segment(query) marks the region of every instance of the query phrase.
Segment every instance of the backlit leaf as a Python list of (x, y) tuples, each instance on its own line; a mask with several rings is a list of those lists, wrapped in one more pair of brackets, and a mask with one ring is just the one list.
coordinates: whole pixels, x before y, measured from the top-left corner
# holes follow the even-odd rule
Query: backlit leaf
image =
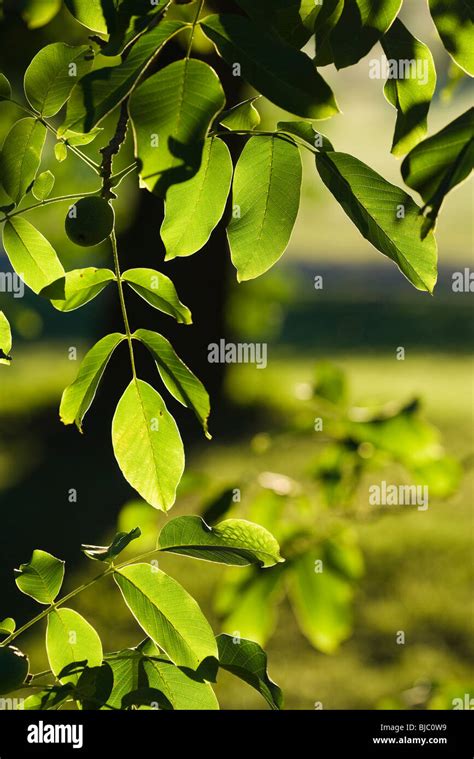
[(126, 603), (139, 624), (145, 632), (170, 658), (177, 665), (195, 670), (206, 657), (217, 657), (217, 647), (213, 633), (207, 621), (195, 600), (188, 594), (180, 584), (153, 565), (141, 563), (125, 567), (113, 574)]
[(64, 562), (44, 551), (36, 549), (33, 552), (31, 560), (27, 563), (20, 565), (19, 569), (14, 571), (16, 575), (15, 581), (18, 588), (25, 594), (30, 596), (40, 603), (51, 604), (55, 599), (61, 588), (64, 576)]
[(298, 212), (302, 174), (301, 160), (298, 147), (288, 138), (276, 136), (255, 136), (246, 143), (235, 169), (233, 185), (233, 203), (234, 213), (227, 230), (233, 264), (236, 268), (238, 281), (250, 280), (266, 272), (281, 256), (287, 247)]
[(87, 557), (93, 560), (104, 561), (112, 560), (117, 556), (134, 540), (140, 537), (141, 533), (140, 528), (136, 527), (127, 533), (123, 532), (120, 532), (116, 534), (110, 545), (107, 546), (81, 545), (81, 549)]
[(86, 74), (92, 66), (94, 56), (92, 49), (88, 46), (72, 47), (63, 43), (53, 43), (42, 48), (35, 56), (26, 70), (24, 81), (25, 94), (31, 106), (45, 118), (49, 118), (57, 113), (67, 100), (73, 88), (82, 76)]
[(240, 566), (254, 564), (264, 567), (269, 567), (283, 561), (280, 555), (278, 543), (270, 532), (261, 526), (243, 519), (229, 519), (210, 527), (199, 516), (182, 516), (174, 519), (167, 523), (160, 532), (157, 547), (161, 550), (184, 555), (208, 561)]
[(437, 248), (435, 239), (432, 233), (422, 240), (423, 218), (420, 214), (420, 210), (409, 195), (399, 188), (391, 184), (362, 162), (348, 154), (337, 152), (326, 152), (316, 154), (316, 166), (323, 181), (364, 237), (381, 252), (395, 262), (406, 277), (417, 289), (432, 292), (436, 283), (437, 275)]
[(21, 7), (21, 14), (29, 29), (36, 29), (44, 26), (50, 22), (57, 14), (60, 10), (62, 4), (61, 0), (22, 0)]
[(12, 92), (10, 84), (6, 76), (2, 73), (0, 73), (0, 100), (8, 100), (11, 98)]
[(146, 268), (128, 269), (122, 275), (122, 279), (149, 304), (161, 311), (175, 318), (179, 323), (188, 324), (192, 324), (192, 318), (190, 310), (180, 301), (173, 282), (165, 275), (155, 270)]
[(19, 215), (6, 221), (3, 232), (3, 245), (13, 268), (31, 290), (37, 294), (53, 282), (64, 276), (64, 270), (53, 248), (43, 235), (25, 219)]
[(166, 261), (179, 256), (187, 256), (202, 249), (222, 217), (226, 204), (232, 179), (233, 167), (230, 153), (226, 145), (217, 138), (209, 138), (205, 140), (200, 168), (195, 175), (186, 182), (175, 184), (168, 189), (166, 196), (165, 215), (160, 232), (166, 251)]
[(233, 637), (222, 633), (217, 638), (219, 657), (219, 666), (235, 675), (257, 690), (265, 699), (272, 709), (279, 710), (283, 705), (283, 698), (281, 690), (269, 677), (267, 669), (267, 656), (259, 644), (254, 641)]
[(46, 137), (46, 127), (35, 119), (28, 117), (18, 121), (12, 126), (5, 139), (0, 158), (0, 174), (4, 188), (12, 200), (18, 204), (26, 193), (33, 181), (39, 168), (43, 149)]
[(387, 80), (384, 89), (385, 97), (397, 110), (397, 119), (391, 152), (396, 156), (404, 155), (422, 140), (427, 130), (427, 116), (436, 85), (436, 70), (431, 52), (427, 46), (414, 37), (397, 18), (391, 27), (381, 40), (384, 51), (388, 60), (396, 62), (397, 69), (395, 76)]
[(147, 502), (159, 510), (166, 511), (174, 504), (176, 491), (184, 469), (184, 449), (177, 425), (167, 409), (161, 396), (147, 383), (138, 379), (133, 379), (120, 400), (115, 413), (112, 425), (112, 437), (114, 452), (120, 468), (125, 478)]
[(10, 353), (12, 346), (12, 338), (10, 325), (8, 320), (4, 313), (0, 310), (0, 364), (9, 365), (11, 362)]
[(32, 187), (32, 193), (37, 200), (42, 201), (48, 198), (52, 191), (55, 182), (55, 178), (51, 171), (47, 170), (38, 175), (35, 180)]
[(143, 342), (150, 351), (156, 363), (161, 378), (169, 392), (183, 405), (193, 410), (203, 427), (205, 434), (209, 439), (210, 435), (207, 430), (207, 421), (210, 411), (210, 402), (208, 393), (200, 381), (176, 354), (170, 342), (160, 334), (149, 330), (138, 329), (133, 336)]
[(313, 0), (268, 0), (261, 0), (257, 2), (253, 0), (237, 0), (238, 4), (246, 11), (251, 18), (268, 30), (269, 25), (284, 39), (293, 46), (300, 48), (308, 42), (314, 29), (315, 20), (323, 5)]
[(115, 275), (110, 269), (98, 269), (93, 267), (82, 269), (78, 269), (67, 272), (58, 290), (57, 295), (52, 290), (54, 286), (42, 294), (50, 298), (52, 304), (58, 311), (69, 312), (81, 307), (89, 302), (97, 296), (111, 281), (115, 280)]
[(226, 128), (233, 131), (244, 130), (254, 130), (260, 123), (260, 116), (258, 111), (253, 104), (259, 98), (251, 98), (222, 113), (219, 118), (219, 123)]
[[(86, 662), (89, 667), (101, 666), (103, 659), (102, 645), (96, 630), (79, 613), (71, 609), (61, 607), (52, 611), (48, 616), (46, 639), (46, 648), (48, 659), (52, 672), (58, 677), (64, 668), (75, 662)], [(80, 676), (78, 672), (61, 676), (60, 679), (63, 684), (68, 682), (77, 683)]]
[(309, 122), (305, 121), (294, 121), (286, 122), (280, 121), (277, 125), (278, 130), (298, 137), (317, 149), (327, 151), (333, 151), (334, 149), (331, 143), (327, 137), (314, 129), (313, 125)]
[(94, 398), (101, 378), (108, 362), (115, 348), (125, 339), (125, 335), (114, 333), (106, 336), (97, 342), (84, 358), (75, 381), (64, 390), (61, 401), (60, 410), (61, 421), (66, 425), (75, 423), (80, 431), (82, 428), (82, 421)]
[(83, 25), (93, 31), (103, 34), (107, 34), (107, 14), (104, 9), (108, 10), (109, 13), (113, 13), (114, 9), (109, 0), (80, 0), (65, 0), (66, 6), (72, 15)]
[(204, 139), (214, 118), (224, 105), (225, 97), (220, 81), (212, 68), (202, 61), (185, 59), (172, 63), (149, 78), (135, 90), (131, 97), (129, 108), (135, 135), (135, 154), (139, 161), (141, 182), (150, 190), (163, 196), (171, 184), (188, 180), (198, 171), (201, 164)]
[(430, 12), (438, 32), (446, 49), (454, 61), (465, 71), (474, 77), (474, 47), (473, 43), (474, 23), (474, 10), (469, 0), (429, 0)]

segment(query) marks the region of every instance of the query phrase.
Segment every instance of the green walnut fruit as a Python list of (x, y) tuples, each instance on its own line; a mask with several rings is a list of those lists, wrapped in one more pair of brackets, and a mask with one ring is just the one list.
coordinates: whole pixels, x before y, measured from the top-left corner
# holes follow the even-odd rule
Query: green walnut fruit
[(25, 681), (29, 671), (29, 661), (26, 655), (14, 646), (0, 647), (0, 694), (6, 694), (20, 687)]
[(102, 242), (111, 234), (114, 224), (114, 211), (110, 204), (104, 199), (98, 196), (89, 196), (81, 199), (70, 208), (65, 220), (65, 230), (70, 240), (76, 244), (85, 247), (89, 247), (94, 246)]

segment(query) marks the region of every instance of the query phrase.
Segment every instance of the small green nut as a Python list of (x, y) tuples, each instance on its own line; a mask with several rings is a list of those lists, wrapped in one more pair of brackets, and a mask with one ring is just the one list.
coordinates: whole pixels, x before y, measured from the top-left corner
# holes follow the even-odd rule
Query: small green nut
[(28, 657), (17, 648), (12, 645), (7, 647), (0, 647), (0, 694), (3, 695), (20, 688), (27, 678), (29, 671), (29, 662)]
[(67, 235), (71, 241), (80, 246), (89, 247), (97, 245), (110, 236), (114, 226), (114, 212), (112, 207), (105, 199), (98, 196), (89, 196), (81, 199), (70, 208), (66, 217), (65, 228)]

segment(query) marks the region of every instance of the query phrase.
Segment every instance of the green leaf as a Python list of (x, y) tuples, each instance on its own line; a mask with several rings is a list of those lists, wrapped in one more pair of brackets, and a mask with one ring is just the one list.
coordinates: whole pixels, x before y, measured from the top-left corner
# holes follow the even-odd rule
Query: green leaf
[(150, 0), (118, 0), (116, 13), (112, 14), (107, 20), (108, 31), (110, 35), (108, 44), (100, 50), (102, 54), (112, 56), (119, 54), (147, 28), (158, 14), (162, 12), (168, 4), (168, 0), (153, 0), (153, 4)]
[(97, 296), (111, 281), (115, 280), (115, 275), (110, 269), (98, 269), (93, 267), (82, 269), (78, 269), (67, 272), (57, 288), (55, 283), (46, 290), (42, 294), (50, 298), (53, 306), (59, 311), (66, 312), (72, 311), (85, 305)]
[(184, 469), (184, 449), (177, 425), (167, 409), (161, 396), (147, 383), (138, 379), (133, 379), (125, 391), (117, 406), (112, 425), (112, 437), (114, 453), (120, 468), (125, 478), (140, 495), (155, 508), (166, 512), (175, 503), (176, 491)]
[(173, 282), (165, 275), (155, 270), (146, 268), (138, 268), (128, 270), (122, 274), (122, 280), (128, 283), (130, 287), (148, 303), (155, 308), (175, 318), (179, 323), (188, 324), (192, 324), (192, 316), (190, 310), (180, 301)]
[(228, 519), (211, 527), (199, 516), (182, 516), (172, 520), (163, 527), (158, 539), (157, 548), (162, 551), (172, 552), (212, 562), (238, 566), (257, 564), (262, 567), (269, 567), (283, 561), (280, 555), (278, 543), (270, 532), (263, 527), (243, 519)]
[(435, 238), (432, 234), (422, 240), (423, 218), (420, 214), (420, 210), (409, 195), (399, 188), (391, 184), (362, 162), (350, 155), (338, 152), (329, 152), (316, 154), (316, 166), (323, 181), (364, 237), (377, 249), (396, 263), (402, 272), (417, 289), (432, 292), (436, 283), (437, 275), (437, 250)]
[(388, 60), (396, 63), (394, 74), (386, 81), (384, 92), (387, 99), (397, 110), (397, 119), (391, 151), (396, 156), (404, 155), (422, 140), (427, 130), (427, 116), (436, 85), (436, 70), (432, 54), (428, 47), (413, 36), (397, 18), (391, 27), (381, 40), (383, 49)]
[(451, 57), (461, 69), (474, 77), (474, 47), (472, 43), (474, 27), (473, 28), (474, 15), (472, 4), (465, 0), (429, 0), (430, 12), (442, 42)]
[(56, 143), (54, 147), (54, 151), (55, 157), (58, 162), (62, 162), (66, 160), (68, 153), (67, 146), (61, 141)]
[(75, 132), (71, 130), (67, 130), (64, 135), (63, 139), (65, 139), (68, 145), (75, 146), (81, 146), (89, 144), (94, 141), (97, 136), (103, 131), (101, 127), (98, 127), (91, 130), (86, 134)]
[(173, 62), (149, 78), (134, 91), (131, 97), (129, 109), (134, 128), (135, 142), (135, 154), (139, 161), (142, 186), (163, 196), (172, 183), (189, 180), (199, 169), (202, 158), (203, 143), (213, 119), (224, 106), (225, 98), (222, 86), (214, 70), (206, 63), (193, 59)]
[(169, 341), (159, 334), (149, 330), (139, 329), (134, 333), (134, 337), (144, 343), (151, 353), (156, 363), (161, 379), (170, 393), (183, 405), (193, 410), (203, 427), (206, 437), (210, 438), (207, 428), (207, 421), (210, 411), (209, 395), (201, 382), (191, 371), (177, 355)]
[(68, 700), (72, 700), (73, 696), (73, 687), (71, 683), (66, 683), (65, 685), (59, 686), (53, 686), (47, 687), (29, 696), (23, 701), (23, 710), (44, 710), (55, 709)]
[(117, 556), (134, 540), (140, 537), (141, 533), (140, 528), (136, 527), (127, 533), (123, 532), (120, 532), (116, 534), (110, 545), (106, 546), (81, 545), (81, 549), (87, 557), (93, 560), (104, 561), (111, 561)]
[(57, 113), (68, 99), (73, 88), (79, 80), (83, 76), (91, 69), (94, 58), (93, 50), (88, 46), (72, 47), (63, 43), (53, 43), (42, 48), (32, 60), (26, 71), (24, 79), (24, 87), (26, 96), (31, 106), (45, 118), (49, 118)]
[(10, 325), (7, 318), (4, 313), (0, 310), (0, 364), (10, 365), (11, 361), (10, 353), (12, 346), (12, 338)]
[(330, 36), (340, 17), (344, 8), (344, 4), (345, 0), (324, 0), (321, 6), (320, 11), (315, 20), (315, 41), (316, 55), (314, 61), (316, 66), (323, 66), (333, 62), (333, 54), (330, 42)]
[(237, 281), (250, 280), (263, 274), (281, 257), (288, 245), (299, 207), (302, 172), (301, 160), (298, 147), (288, 138), (276, 136), (255, 136), (246, 143), (235, 169), (233, 185), (233, 216), (227, 229), (232, 261), (237, 270)]
[(170, 260), (178, 256), (188, 256), (202, 249), (209, 239), (212, 232), (221, 219), (224, 212), (232, 180), (233, 167), (230, 153), (226, 145), (217, 138), (207, 138), (204, 143), (201, 165), (196, 174), (186, 182), (172, 185), (166, 195), (165, 214), (160, 233), (166, 249), (166, 260)]
[(299, 116), (317, 119), (326, 119), (338, 113), (338, 108), (333, 94), (330, 88), (316, 70), (310, 58), (259, 27), (245, 17), (228, 14), (207, 16), (200, 24), (205, 34), (216, 46), (219, 53), (230, 66), (240, 65), (242, 78), (276, 105)]
[(471, 172), (474, 162), (474, 109), (471, 108), (440, 131), (422, 142), (410, 152), (402, 163), (401, 170), (405, 183), (420, 194), (429, 210), (425, 224), (425, 231), (434, 226), (445, 197), (452, 189), (466, 179)]
[(51, 193), (55, 183), (55, 178), (51, 171), (47, 170), (38, 175), (34, 181), (32, 188), (32, 193), (37, 200), (42, 201), (48, 198)]
[(229, 635), (221, 634), (217, 638), (219, 657), (219, 666), (235, 675), (257, 690), (264, 698), (273, 710), (280, 710), (283, 705), (283, 696), (280, 688), (269, 677), (267, 669), (267, 656), (259, 644), (251, 640), (235, 638)]
[(112, 692), (107, 701), (109, 706), (120, 710), (122, 705), (122, 700), (128, 693), (146, 685), (147, 681), (143, 669), (143, 664), (141, 655), (135, 649), (127, 649), (117, 653), (113, 658), (108, 658), (107, 662), (112, 669), (114, 680), (114, 684)]
[(297, 558), (291, 567), (289, 589), (290, 599), (302, 631), (313, 646), (324, 653), (333, 653), (350, 634), (352, 629), (352, 603), (353, 591), (350, 583), (323, 563), (322, 567), (323, 571), (317, 571), (318, 566), (315, 562), (321, 559), (317, 552), (308, 552)]
[(7, 100), (11, 99), (12, 92), (10, 84), (6, 76), (2, 73), (0, 73), (0, 100)]
[(106, 336), (97, 342), (84, 358), (75, 381), (64, 390), (61, 401), (60, 410), (61, 421), (66, 425), (75, 423), (79, 430), (82, 431), (82, 421), (94, 398), (100, 381), (109, 360), (116, 347), (126, 338), (124, 334), (114, 333)]
[(31, 290), (37, 294), (53, 282), (64, 276), (64, 270), (53, 248), (43, 235), (24, 218), (18, 216), (8, 220), (4, 226), (3, 235), (3, 245), (13, 268)]
[(70, 12), (76, 19), (80, 23), (89, 29), (100, 34), (107, 34), (107, 18), (111, 13), (115, 12), (109, 0), (80, 0), (65, 0), (66, 6)]
[(328, 138), (320, 132), (316, 131), (311, 123), (306, 121), (294, 121), (286, 122), (280, 121), (277, 125), (278, 130), (298, 137), (309, 144), (316, 149), (324, 151), (333, 151), (334, 149)]
[(224, 618), (221, 626), (223, 631), (233, 635), (236, 631), (240, 637), (253, 640), (263, 646), (273, 633), (277, 616), (277, 604), (281, 597), (283, 576), (286, 566), (281, 565), (270, 572), (259, 569), (251, 568), (240, 580), (240, 576), (233, 584), (227, 579), (219, 589), (216, 601), (216, 613)]
[(40, 165), (42, 153), (46, 137), (46, 127), (35, 119), (28, 117), (18, 121), (12, 126), (5, 139), (0, 157), (0, 174), (4, 188), (12, 200), (18, 204), (26, 193), (34, 180)]
[(37, 602), (49, 605), (54, 601), (60, 590), (64, 579), (64, 562), (44, 551), (36, 549), (33, 552), (30, 562), (20, 565), (19, 569), (15, 571), (16, 575), (15, 580), (17, 587), (24, 593), (34, 598)]
[[(54, 675), (58, 677), (64, 668), (75, 662), (86, 662), (89, 667), (101, 666), (103, 660), (102, 643), (96, 631), (78, 612), (68, 608), (61, 607), (50, 612), (48, 619), (46, 637), (46, 648), (49, 664)], [(79, 672), (63, 675), (59, 679), (63, 684), (68, 682), (77, 683), (80, 676)]]
[(67, 135), (67, 131), (89, 132), (128, 96), (166, 42), (184, 27), (183, 21), (165, 21), (150, 32), (144, 35), (134, 46), (127, 57), (120, 65), (94, 70), (82, 78), (72, 92), (68, 105), (64, 122), (59, 131), (61, 135)]
[(292, 46), (301, 48), (308, 42), (314, 29), (315, 20), (322, 6), (313, 0), (261, 0), (257, 2), (253, 0), (237, 0), (238, 4), (246, 11), (249, 16), (267, 30), (270, 24), (276, 32)]
[(151, 641), (147, 641), (145, 645), (140, 648), (143, 655), (143, 667), (150, 686), (162, 692), (175, 710), (218, 710), (219, 706), (216, 696), (210, 684), (191, 677), (165, 657)]
[(403, 0), (350, 0), (345, 0), (342, 11), (327, 41), (330, 53), (323, 64), (317, 58), (316, 65), (322, 65), (333, 62), (338, 69), (353, 65), (366, 55), (388, 30), (393, 22), (398, 16)]
[(62, 0), (23, 0), (21, 4), (21, 14), (29, 29), (36, 29), (45, 26), (57, 15), (61, 8)]
[(320, 361), (316, 367), (316, 373), (314, 389), (314, 394), (318, 397), (328, 401), (336, 405), (343, 405), (347, 402), (348, 393), (347, 380), (345, 372), (337, 366), (328, 361)]
[(219, 123), (226, 128), (232, 131), (246, 130), (246, 131), (255, 129), (260, 123), (260, 114), (253, 104), (259, 97), (255, 97), (244, 101), (230, 109), (222, 112), (219, 118)]
[(15, 631), (16, 627), (16, 621), (12, 618), (4, 618), (0, 623), (0, 634), (5, 635), (10, 635)]
[(177, 665), (196, 670), (202, 661), (208, 657), (217, 657), (217, 648), (214, 636), (208, 623), (197, 603), (184, 589), (180, 584), (153, 565), (141, 563), (125, 567), (113, 575), (120, 589), (127, 605), (143, 630), (169, 657)]

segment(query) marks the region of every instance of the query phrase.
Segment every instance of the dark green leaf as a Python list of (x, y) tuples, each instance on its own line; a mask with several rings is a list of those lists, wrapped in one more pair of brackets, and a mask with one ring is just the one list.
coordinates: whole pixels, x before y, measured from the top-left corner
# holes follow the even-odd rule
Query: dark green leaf
[(283, 698), (281, 690), (269, 677), (267, 669), (267, 656), (259, 644), (251, 640), (241, 639), (236, 639), (229, 635), (222, 634), (217, 637), (219, 656), (219, 666), (235, 675), (257, 690), (265, 699), (272, 709), (279, 710), (283, 705)]
[(148, 687), (144, 687), (130, 692), (123, 696), (121, 704), (121, 708), (125, 710), (132, 706), (142, 706), (154, 709), (172, 709), (171, 704), (161, 691), (155, 688)]
[(58, 112), (67, 100), (73, 88), (82, 76), (86, 74), (92, 66), (94, 57), (92, 49), (88, 46), (72, 47), (63, 43), (53, 43), (42, 48), (32, 60), (25, 73), (24, 86), (26, 97), (33, 108), (46, 118), (53, 116)]
[(139, 329), (134, 333), (134, 337), (144, 343), (150, 351), (156, 362), (160, 376), (168, 390), (180, 403), (194, 411), (204, 430), (206, 437), (210, 438), (207, 428), (207, 421), (210, 411), (209, 395), (201, 382), (182, 361), (177, 355), (169, 341), (157, 333), (149, 330)]
[(141, 181), (144, 186), (160, 195), (165, 195), (166, 191), (173, 183), (186, 181), (196, 174), (201, 164), (203, 143), (213, 119), (225, 104), (225, 95), (215, 71), (206, 63), (192, 59), (173, 62), (149, 78), (135, 90), (131, 97), (129, 108), (134, 127), (136, 156), (139, 160)]
[(403, 178), (407, 185), (419, 192), (429, 210), (425, 224), (425, 231), (433, 227), (446, 195), (456, 186), (470, 175), (474, 162), (474, 109), (471, 108), (436, 134), (428, 138), (414, 148), (403, 161), (401, 169)]
[(85, 356), (80, 367), (77, 377), (73, 383), (64, 390), (61, 401), (60, 410), (61, 421), (66, 425), (75, 423), (80, 431), (82, 430), (82, 421), (94, 398), (101, 378), (111, 356), (116, 347), (125, 339), (125, 334), (113, 333), (99, 340)]
[(36, 549), (33, 552), (30, 562), (20, 565), (19, 569), (14, 571), (16, 575), (15, 581), (18, 588), (24, 593), (34, 598), (37, 602), (49, 605), (54, 601), (60, 590), (64, 579), (64, 562), (44, 551)]
[(114, 683), (114, 677), (112, 669), (109, 664), (104, 662), (102, 665), (93, 667), (86, 667), (80, 675), (75, 689), (74, 698), (80, 701), (83, 709), (88, 710), (97, 710), (104, 706), (108, 701), (112, 691)]
[(123, 568), (113, 576), (119, 586), (125, 601), (139, 624), (145, 632), (170, 658), (177, 665), (195, 670), (206, 657), (217, 657), (217, 647), (211, 628), (195, 600), (173, 579), (151, 564), (136, 564)]
[(397, 119), (391, 152), (395, 155), (400, 156), (405, 154), (421, 141), (427, 130), (427, 116), (436, 85), (436, 70), (431, 52), (427, 46), (414, 37), (397, 18), (392, 26), (382, 38), (381, 42), (388, 61), (394, 62), (395, 70), (385, 84), (384, 91), (386, 98), (397, 110)]
[(159, 310), (175, 318), (179, 323), (188, 324), (192, 324), (192, 316), (190, 310), (180, 301), (173, 282), (165, 275), (155, 270), (146, 268), (129, 269), (122, 274), (122, 279), (128, 283), (132, 289), (144, 299), (148, 303)]
[(167, 409), (162, 398), (147, 382), (134, 378), (119, 401), (112, 423), (112, 438), (115, 457), (125, 478), (152, 507), (166, 512), (175, 503), (176, 491), (184, 469), (184, 453), (182, 441), (175, 421)]
[(302, 174), (300, 151), (293, 141), (282, 136), (254, 136), (247, 142), (236, 166), (233, 184), (233, 216), (227, 229), (232, 261), (237, 270), (238, 281), (250, 280), (266, 272), (281, 256), (287, 247), (298, 212)]
[(310, 122), (302, 121), (296, 121), (284, 122), (280, 121), (277, 125), (278, 130), (294, 135), (298, 137), (306, 142), (316, 149), (324, 151), (333, 151), (334, 149), (329, 139), (319, 132), (315, 130), (313, 126)]
[(212, 525), (228, 513), (235, 501), (234, 500), (237, 488), (227, 488), (210, 500), (205, 506), (202, 512), (202, 518), (207, 524)]
[(320, 11), (315, 20), (315, 43), (316, 51), (315, 64), (318, 66), (323, 66), (333, 62), (333, 52), (330, 43), (330, 35), (337, 23), (343, 11), (345, 0), (324, 0), (321, 6)]
[(423, 218), (420, 214), (420, 209), (404, 191), (389, 182), (359, 160), (348, 154), (336, 152), (329, 152), (316, 154), (316, 166), (323, 181), (364, 237), (381, 252), (395, 262), (402, 272), (417, 289), (432, 292), (436, 283), (437, 275), (437, 247), (433, 233), (422, 239)]
[(0, 159), (0, 174), (4, 188), (12, 200), (18, 204), (26, 193), (34, 180), (40, 165), (42, 153), (46, 137), (46, 127), (35, 119), (29, 117), (17, 121), (12, 127), (5, 138)]
[(67, 137), (69, 131), (89, 132), (98, 124), (129, 95), (161, 49), (164, 44), (183, 28), (183, 21), (166, 21), (143, 36), (134, 46), (128, 56), (120, 65), (98, 69), (84, 76), (75, 88), (68, 103), (65, 119), (59, 131)]
[(166, 193), (165, 215), (160, 232), (166, 251), (166, 260), (170, 260), (178, 256), (187, 256), (202, 249), (209, 239), (212, 232), (219, 222), (224, 212), (232, 180), (233, 167), (230, 153), (226, 145), (219, 138), (207, 138), (204, 143), (201, 165), (196, 174), (186, 182), (172, 185)]
[(237, 0), (238, 4), (246, 11), (249, 16), (267, 30), (270, 25), (282, 38), (295, 47), (301, 48), (308, 42), (314, 29), (315, 20), (323, 5), (313, 0), (258, 0)]
[(338, 113), (338, 108), (331, 89), (318, 73), (309, 57), (260, 28), (244, 17), (228, 14), (207, 16), (201, 23), (202, 28), (207, 37), (215, 44), (220, 54), (230, 66), (240, 65), (242, 78), (278, 106), (299, 116), (317, 119), (326, 119)]
[(23, 709), (27, 710), (44, 711), (42, 710), (56, 709), (68, 700), (72, 700), (74, 688), (70, 682), (64, 685), (58, 686), (51, 686), (36, 692), (26, 698), (23, 704)]
[(157, 547), (160, 550), (184, 555), (212, 562), (238, 566), (257, 564), (262, 567), (269, 567), (283, 561), (280, 555), (278, 543), (270, 532), (261, 526), (243, 519), (228, 519), (210, 528), (199, 516), (182, 516), (174, 519), (167, 523), (160, 532)]
[(6, 76), (2, 73), (0, 73), (0, 100), (10, 100), (12, 93), (11, 86)]
[(432, 17), (445, 48), (456, 63), (465, 71), (474, 77), (474, 47), (473, 42), (474, 24), (474, 12), (472, 4), (469, 0), (429, 0), (429, 6)]
[(129, 532), (128, 533), (122, 532), (117, 533), (109, 546), (103, 546), (87, 545), (85, 544), (81, 545), (81, 550), (91, 559), (101, 561), (112, 561), (117, 556), (134, 540), (140, 537), (141, 533), (140, 528), (136, 527)]
[(168, 4), (168, 0), (122, 0), (118, 0), (116, 13), (110, 15), (107, 21), (109, 36), (108, 44), (100, 50), (102, 54), (114, 56), (120, 53), (144, 31), (154, 21), (156, 16), (161, 13)]

